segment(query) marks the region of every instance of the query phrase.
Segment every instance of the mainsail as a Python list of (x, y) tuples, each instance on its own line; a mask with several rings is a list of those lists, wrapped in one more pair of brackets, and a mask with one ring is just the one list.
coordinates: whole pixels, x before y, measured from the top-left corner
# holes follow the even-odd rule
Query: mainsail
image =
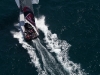
[(25, 4), (28, 3), (32, 2), (30, 3), (32, 4), (38, 4), (39, 2), (39, 0), (30, 0), (32, 1), (26, 0), (15, 0), (16, 3), (19, 8), (20, 8), (20, 1), (25, 2)]

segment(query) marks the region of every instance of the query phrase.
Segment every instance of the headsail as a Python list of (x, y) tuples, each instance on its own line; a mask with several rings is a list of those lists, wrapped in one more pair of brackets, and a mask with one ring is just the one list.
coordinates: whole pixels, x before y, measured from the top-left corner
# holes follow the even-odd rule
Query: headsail
[(32, 4), (38, 4), (39, 2), (39, 0), (32, 0)]
[(20, 4), (19, 0), (15, 0), (16, 4), (17, 4), (18, 8), (20, 8)]

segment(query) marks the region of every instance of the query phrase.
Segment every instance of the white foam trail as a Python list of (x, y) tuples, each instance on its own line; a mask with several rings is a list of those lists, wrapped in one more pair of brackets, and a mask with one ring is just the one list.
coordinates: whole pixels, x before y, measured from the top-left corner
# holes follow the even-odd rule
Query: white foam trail
[(52, 56), (50, 52), (48, 52), (48, 50), (41, 44), (39, 39), (35, 39), (37, 40), (32, 40), (36, 47), (36, 48), (38, 51), (41, 57), (43, 64), (43, 68), (44, 66), (45, 71), (47, 71), (47, 73), (50, 73), (46, 75), (68, 75), (68, 72), (65, 71), (60, 64), (56, 62), (55, 58)]
[(85, 70), (81, 69), (80, 64), (77, 64), (69, 60), (68, 51), (68, 49), (72, 46), (69, 44), (64, 40), (59, 40), (57, 36), (57, 34), (52, 34), (50, 30), (49, 30), (47, 25), (45, 25), (45, 18), (43, 15), (40, 19), (36, 19), (36, 24), (39, 29), (44, 33), (45, 37), (44, 39), (47, 44), (47, 48), (52, 50), (49, 52), (53, 52), (56, 53), (56, 56), (58, 60), (62, 65), (66, 71), (69, 71), (69, 74), (72, 75), (88, 75), (83, 71)]
[[(38, 20), (37, 18), (36, 20), (36, 24), (38, 28), (42, 30), (45, 35), (45, 38), (44, 39), (47, 44), (47, 48), (50, 48), (51, 50), (51, 52), (55, 52), (56, 54), (56, 56), (59, 62), (62, 64), (66, 71), (69, 71), (69, 74), (72, 75), (86, 75), (81, 69), (80, 65), (79, 65), (75, 63), (74, 63), (67, 58), (69, 58), (68, 55), (68, 50), (71, 45), (66, 42), (67, 41), (61, 40), (58, 39), (56, 34), (52, 34), (51, 31), (48, 30), (48, 26), (46, 25), (45, 24), (45, 18), (44, 16), (42, 17)], [(37, 43), (39, 42), (36, 42), (38, 46), (38, 47), (42, 47), (37, 49), (40, 51), (42, 52), (40, 52), (42, 56), (42, 60), (44, 64), (44, 68), (42, 70), (41, 66), (41, 62), (40, 64), (39, 59), (37, 56), (35, 52), (35, 48), (34, 48), (24, 41), (23, 37), (21, 32), (17, 32), (11, 31), (12, 35), (13, 33), (14, 38), (16, 38), (20, 41), (18, 42), (21, 43), (23, 48), (25, 48), (28, 52), (30, 56), (31, 60), (31, 63), (33, 63), (37, 69), (39, 74), (37, 75), (48, 75), (46, 71), (49, 70), (51, 72), (52, 72), (52, 75), (56, 75), (53, 71), (56, 70), (52, 68), (58, 68), (56, 67), (50, 66), (50, 64), (48, 64), (49, 62), (48, 63), (49, 59), (50, 59), (50, 60), (54, 60), (53, 56), (52, 58), (50, 54), (50, 53), (47, 52), (45, 53), (43, 52), (48, 51), (40, 48), (44, 48)], [(56, 65), (55, 61), (51, 61), (53, 65)], [(59, 73), (61, 73), (61, 75), (64, 75), (59, 69), (56, 69), (60, 71)], [(50, 58), (48, 59), (46, 59), (46, 56), (45, 56), (47, 53), (48, 58)], [(19, 25), (18, 23), (17, 25)], [(44, 69), (45, 71), (43, 71)], [(40, 49), (42, 50), (39, 50)]]

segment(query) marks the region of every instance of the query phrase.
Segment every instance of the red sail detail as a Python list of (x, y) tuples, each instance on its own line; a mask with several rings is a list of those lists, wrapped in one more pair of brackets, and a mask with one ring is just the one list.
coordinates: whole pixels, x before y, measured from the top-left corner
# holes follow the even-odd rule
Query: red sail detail
[(26, 17), (27, 20), (35, 26), (35, 22), (34, 17), (30, 12)]

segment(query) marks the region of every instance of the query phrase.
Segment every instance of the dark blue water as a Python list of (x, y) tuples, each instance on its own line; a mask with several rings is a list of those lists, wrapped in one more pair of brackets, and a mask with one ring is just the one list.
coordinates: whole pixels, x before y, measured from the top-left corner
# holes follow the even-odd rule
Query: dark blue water
[[(39, 16), (44, 15), (46, 18), (46, 24), (50, 25), (49, 26), (49, 28), (53, 33), (57, 33), (58, 37), (59, 38), (65, 40), (72, 45), (69, 51), (69, 54), (70, 60), (81, 65), (81, 68), (85, 70), (86, 73), (89, 73), (89, 75), (99, 75), (100, 73), (100, 50), (99, 52), (100, 46), (99, 48), (100, 42), (99, 44), (100, 40), (100, 21), (99, 23), (100, 17), (100, 2), (99, 0), (93, 1), (95, 0), (75, 0), (77, 1), (71, 0), (47, 0), (41, 0), (39, 4), (38, 5), (34, 5), (34, 10), (36, 18), (37, 17), (41, 17)], [(22, 48), (21, 44), (19, 44), (17, 39), (14, 39), (11, 33), (9, 32), (12, 30), (16, 30), (16, 29), (13, 24), (18, 22), (19, 10), (16, 5), (14, 1), (10, 0), (9, 1), (5, 0), (0, 0), (0, 42), (0, 75), (37, 75), (36, 69), (33, 65), (29, 63), (31, 61), (29, 55), (28, 55), (26, 50)]]

